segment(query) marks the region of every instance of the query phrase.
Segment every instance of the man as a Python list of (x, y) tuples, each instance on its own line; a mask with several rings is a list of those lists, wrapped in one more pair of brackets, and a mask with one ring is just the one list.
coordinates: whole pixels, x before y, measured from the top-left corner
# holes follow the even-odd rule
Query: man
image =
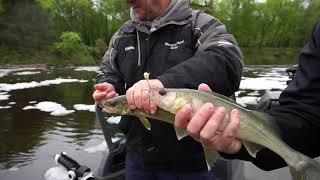
[[(98, 105), (101, 101), (117, 96), (119, 94), (125, 94), (132, 109), (136, 108), (143, 109), (148, 113), (155, 113), (157, 109), (156, 105), (149, 100), (149, 87), (156, 87), (197, 88), (201, 81), (215, 87), (217, 92), (230, 96), (237, 90), (240, 82), (242, 70), (242, 55), (233, 36), (227, 32), (225, 26), (215, 18), (202, 12), (192, 10), (189, 6), (189, 0), (125, 0), (131, 8), (132, 20), (125, 23), (113, 36), (108, 50), (103, 59), (103, 67), (105, 74), (99, 74), (96, 79), (95, 91), (92, 96)], [(120, 126), (127, 138), (126, 179), (212, 179), (208, 172), (201, 144), (188, 137), (178, 141), (173, 126), (154, 120), (150, 120), (151, 126), (151, 131), (146, 130), (136, 117), (128, 116), (121, 119)], [(144, 72), (150, 73), (150, 81), (142, 80)]]
[[(308, 43), (301, 52), (299, 59), (299, 66), (295, 77), (285, 90), (282, 93), (279, 99), (280, 106), (272, 108), (267, 112), (275, 119), (280, 129), (282, 139), (293, 148), (311, 157), (316, 157), (320, 155), (320, 145), (316, 139), (320, 136), (320, 54), (320, 19), (314, 27), (311, 37)], [(270, 170), (286, 166), (286, 164), (279, 156), (267, 149), (263, 150), (257, 154), (257, 158), (252, 158), (242, 145), (240, 141), (235, 138), (240, 123), (240, 115), (238, 110), (233, 110), (230, 115), (231, 120), (226, 129), (220, 133), (215, 133), (216, 129), (225, 117), (226, 112), (224, 107), (214, 107), (212, 103), (205, 104), (192, 118), (191, 115), (192, 107), (189, 105), (184, 106), (176, 115), (176, 126), (182, 128), (186, 128), (195, 139), (216, 150), (226, 153), (221, 155), (227, 158), (241, 159), (251, 161), (257, 166), (265, 170)], [(210, 91), (210, 88), (203, 84), (199, 86), (199, 90)]]

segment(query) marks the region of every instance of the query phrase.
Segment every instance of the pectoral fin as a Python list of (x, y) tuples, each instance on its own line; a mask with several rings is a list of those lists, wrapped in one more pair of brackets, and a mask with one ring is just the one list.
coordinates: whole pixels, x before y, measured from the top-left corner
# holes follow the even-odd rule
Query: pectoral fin
[(244, 141), (243, 140), (243, 144), (246, 148), (248, 152), (252, 157), (256, 158), (257, 153), (261, 150), (266, 148), (260, 145)]
[(151, 130), (151, 126), (147, 118), (143, 116), (138, 116), (139, 119), (146, 129)]
[(214, 163), (220, 156), (218, 152), (214, 150), (208, 148), (203, 145), (202, 144), (203, 148), (205, 157), (208, 169), (209, 170), (211, 169)]
[(179, 140), (180, 140), (189, 135), (187, 131), (185, 130), (187, 129), (185, 129), (174, 127), (176, 134), (176, 135), (178, 139)]

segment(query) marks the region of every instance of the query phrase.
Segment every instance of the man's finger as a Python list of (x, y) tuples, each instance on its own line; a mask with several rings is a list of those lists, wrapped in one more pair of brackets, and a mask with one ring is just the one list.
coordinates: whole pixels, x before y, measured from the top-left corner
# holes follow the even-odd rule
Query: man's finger
[(151, 112), (150, 107), (150, 102), (151, 104), (149, 94), (150, 89), (148, 81), (144, 80), (142, 80), (138, 82), (137, 85), (140, 86), (141, 90), (141, 107), (146, 113), (150, 113)]
[(106, 97), (108, 98), (106, 99), (109, 99), (114, 97), (118, 94), (114, 91), (112, 91), (108, 93)]
[(142, 109), (142, 95), (141, 86), (139, 85), (134, 85), (134, 89), (133, 94), (134, 104), (138, 109)]
[(228, 145), (223, 148), (223, 150), (227, 153), (235, 153), (239, 151), (242, 145), (242, 143), (238, 140), (236, 139), (236, 135), (238, 131), (240, 124), (240, 112), (237, 110), (235, 109), (231, 111), (230, 116), (230, 122), (222, 133), (221, 136), (221, 142), (222, 140), (225, 145)]
[(205, 144), (209, 143), (213, 137), (217, 135), (217, 132), (218, 128), (223, 120), (225, 119), (225, 114), (226, 110), (223, 108), (217, 108), (214, 112), (210, 118), (206, 123), (202, 129), (200, 133), (200, 141), (204, 143)]
[(94, 87), (96, 90), (104, 91), (109, 92), (114, 91), (115, 90), (112, 84), (108, 83), (104, 82), (106, 83), (95, 84)]
[(95, 89), (100, 90), (106, 90), (108, 86), (108, 83), (98, 83), (100, 84), (95, 84), (94, 87)]
[(127, 101), (131, 109), (136, 109), (136, 107), (134, 101), (134, 94), (133, 96), (134, 91), (134, 87), (132, 87), (128, 89), (126, 93), (126, 95)]
[(205, 83), (201, 83), (198, 87), (198, 90), (201, 91), (205, 91), (212, 92), (211, 88), (206, 84)]
[(187, 127), (187, 129), (190, 135), (194, 138), (198, 140), (199, 138), (200, 131), (203, 127), (207, 121), (211, 116), (214, 110), (214, 107), (212, 103), (207, 103), (203, 105), (199, 110), (192, 118), (189, 123)]
[(142, 92), (141, 99), (142, 107), (146, 113), (150, 113), (150, 104), (149, 91), (143, 90)]
[(95, 91), (93, 94), (93, 98), (95, 101), (99, 101), (105, 98), (106, 98), (107, 94), (106, 92), (102, 91)]
[(235, 138), (236, 135), (239, 128), (240, 122), (240, 114), (238, 110), (235, 109), (230, 112), (230, 121), (228, 125), (226, 127), (222, 134), (223, 137), (228, 138), (233, 138), (231, 139)]
[(175, 126), (179, 128), (187, 128), (188, 123), (192, 116), (192, 106), (189, 104), (188, 104), (184, 106), (176, 113), (175, 118)]

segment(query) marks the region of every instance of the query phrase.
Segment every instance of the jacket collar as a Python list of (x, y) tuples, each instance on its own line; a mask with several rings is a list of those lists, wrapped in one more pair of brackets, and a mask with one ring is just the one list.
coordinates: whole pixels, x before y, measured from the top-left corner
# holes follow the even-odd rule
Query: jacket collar
[(189, 4), (189, 0), (172, 0), (168, 8), (165, 13), (151, 22), (149, 21), (140, 21), (135, 18), (131, 12), (131, 14), (132, 20), (129, 21), (123, 25), (120, 29), (125, 32), (129, 33), (135, 31), (136, 29), (147, 34), (149, 34), (165, 26), (174, 24), (177, 25), (184, 25), (190, 22), (191, 21), (192, 13), (192, 9), (191, 9)]

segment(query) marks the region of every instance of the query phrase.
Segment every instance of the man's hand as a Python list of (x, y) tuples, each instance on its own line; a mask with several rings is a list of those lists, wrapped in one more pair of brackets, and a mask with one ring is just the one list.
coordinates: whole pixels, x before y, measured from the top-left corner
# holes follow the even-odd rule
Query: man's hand
[(112, 98), (118, 95), (115, 90), (112, 84), (108, 83), (99, 83), (101, 84), (97, 84), (94, 86), (95, 90), (93, 94), (93, 98), (97, 104), (101, 107), (101, 102), (108, 99)]
[[(192, 108), (190, 104), (186, 105), (179, 110), (176, 115), (175, 120), (175, 126), (179, 128), (185, 128), (189, 133), (191, 137), (200, 142), (209, 148), (220, 151), (225, 153), (232, 154), (237, 153), (241, 149), (242, 143), (235, 137), (240, 125), (240, 115), (239, 111), (235, 109), (230, 112), (230, 121), (226, 128), (221, 132), (217, 131), (219, 126), (225, 118), (227, 112), (224, 107), (216, 107), (211, 103), (205, 103), (192, 117)], [(198, 86), (198, 90), (203, 91), (212, 91), (206, 84), (202, 84)]]
[(154, 103), (150, 101), (149, 92), (150, 94), (150, 88), (162, 88), (164, 87), (160, 80), (155, 79), (151, 79), (153, 80), (141, 80), (133, 85), (132, 87), (127, 90), (126, 95), (127, 100), (129, 105), (130, 105), (131, 109), (143, 109), (146, 113), (153, 114), (157, 111), (157, 105)]

